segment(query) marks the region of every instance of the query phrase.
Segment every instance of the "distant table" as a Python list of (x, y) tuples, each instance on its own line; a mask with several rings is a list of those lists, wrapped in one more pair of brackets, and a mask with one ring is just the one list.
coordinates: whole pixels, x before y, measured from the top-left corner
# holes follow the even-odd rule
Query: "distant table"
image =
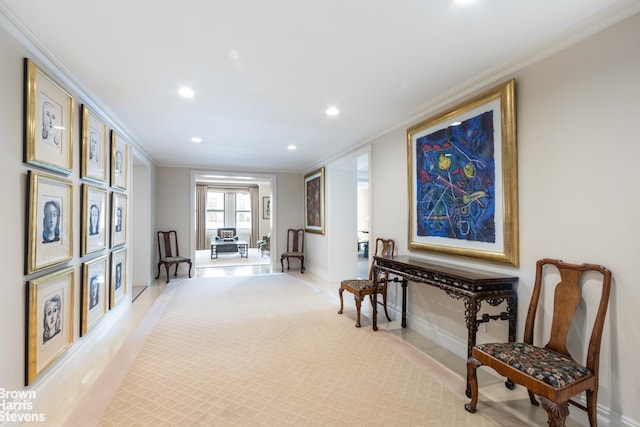
[(244, 241), (221, 241), (217, 242), (211, 242), (211, 259), (218, 259), (218, 252), (238, 252), (242, 258), (248, 258), (248, 242)]

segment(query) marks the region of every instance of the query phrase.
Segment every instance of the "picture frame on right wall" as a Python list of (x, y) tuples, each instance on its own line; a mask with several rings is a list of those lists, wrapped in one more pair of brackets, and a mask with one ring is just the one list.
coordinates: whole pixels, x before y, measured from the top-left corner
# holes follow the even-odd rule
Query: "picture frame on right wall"
[(407, 130), (407, 145), (409, 216), (409, 249), (466, 257), (519, 266), (518, 205), (515, 80), (512, 79), (478, 96), (413, 126)]
[(110, 294), (109, 301), (109, 308), (113, 309), (118, 303), (122, 301), (127, 292), (127, 251), (125, 247), (112, 252), (111, 255), (111, 268), (109, 294)]
[(305, 212), (305, 231), (318, 234), (325, 234), (325, 168), (321, 167), (309, 173), (304, 176), (304, 190)]

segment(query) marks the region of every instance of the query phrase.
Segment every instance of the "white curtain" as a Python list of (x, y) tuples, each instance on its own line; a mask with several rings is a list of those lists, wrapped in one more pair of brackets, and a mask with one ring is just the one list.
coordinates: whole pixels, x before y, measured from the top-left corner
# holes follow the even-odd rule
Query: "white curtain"
[(206, 222), (207, 194), (208, 186), (204, 185), (197, 184), (196, 187), (196, 249), (200, 250), (203, 249), (208, 249), (208, 244)]

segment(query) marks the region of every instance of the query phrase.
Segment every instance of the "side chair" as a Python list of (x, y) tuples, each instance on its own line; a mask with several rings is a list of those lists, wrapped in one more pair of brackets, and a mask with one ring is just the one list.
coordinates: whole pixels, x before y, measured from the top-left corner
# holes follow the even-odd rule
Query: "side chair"
[(191, 278), (192, 263), (191, 258), (180, 256), (178, 246), (177, 233), (174, 229), (170, 231), (158, 231), (157, 235), (159, 256), (157, 280), (159, 278), (161, 271), (161, 265), (164, 264), (167, 276), (166, 283), (169, 283), (169, 270), (172, 265), (175, 265), (175, 271), (174, 276), (176, 276), (179, 264), (182, 263), (188, 263), (189, 267), (188, 277)]
[[(388, 320), (391, 321), (387, 311), (387, 280), (388, 274), (384, 273), (374, 278), (374, 264), (375, 260), (372, 260), (369, 272), (368, 279), (357, 279), (343, 280), (339, 289), (340, 307), (338, 314), (343, 314), (343, 292), (346, 290), (354, 295), (356, 307), (356, 327), (361, 327), (361, 304), (364, 297), (368, 295), (373, 305), (374, 302), (373, 296), (374, 292), (374, 280), (378, 282), (377, 290), (376, 294), (382, 294), (384, 311)], [(395, 246), (394, 240), (390, 239), (377, 238), (375, 242), (375, 249), (374, 256), (393, 257)]]
[[(569, 413), (569, 403), (587, 411), (591, 427), (597, 427), (597, 404), (600, 346), (611, 287), (611, 272), (602, 266), (593, 264), (571, 264), (550, 258), (537, 261), (535, 282), (525, 325), (523, 342), (481, 344), (473, 347), (471, 356), (467, 363), (467, 371), (470, 382), (471, 399), (464, 408), (471, 413), (476, 411), (478, 396), (477, 368), (483, 365), (490, 367), (507, 379), (506, 386), (513, 389), (513, 383), (526, 386), (532, 405), (539, 406), (535, 396), (539, 395), (543, 408), (547, 411), (549, 427), (560, 427), (565, 425), (565, 420)], [(588, 329), (581, 326), (570, 326), (577, 321), (574, 316), (580, 305), (582, 314), (586, 307), (582, 289), (588, 287), (596, 295), (595, 285), (600, 294), (598, 307), (593, 322), (584, 364), (575, 360), (567, 349), (567, 339), (570, 331)], [(534, 346), (534, 329), (540, 297), (543, 293), (553, 297), (553, 312), (548, 343), (543, 347)], [(586, 407), (571, 398), (586, 391)], [(554, 285), (550, 278), (556, 277), (559, 272), (559, 282)]]
[(290, 265), (289, 261), (292, 257), (300, 260), (300, 272), (304, 274), (304, 239), (305, 233), (304, 229), (288, 229), (287, 234), (287, 245), (286, 252), (282, 253), (280, 261), (281, 261), (282, 272), (284, 272), (284, 261), (286, 258), (287, 264), (287, 268), (289, 271)]

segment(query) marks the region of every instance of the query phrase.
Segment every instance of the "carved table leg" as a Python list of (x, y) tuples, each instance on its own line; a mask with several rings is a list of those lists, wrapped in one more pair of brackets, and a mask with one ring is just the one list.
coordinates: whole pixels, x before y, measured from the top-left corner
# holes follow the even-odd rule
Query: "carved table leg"
[(408, 280), (404, 277), (401, 284), (402, 288), (402, 315), (401, 326), (406, 329), (407, 325), (406, 313), (407, 311), (407, 290)]
[(379, 277), (376, 266), (374, 267), (373, 278), (374, 278), (373, 283), (373, 297), (372, 306), (373, 304), (372, 311), (372, 328), (375, 332), (378, 330), (377, 323), (377, 296), (378, 282), (376, 278)]
[[(476, 338), (478, 327), (477, 316), (482, 302), (474, 297), (464, 299), (465, 311), (465, 321), (467, 326), (468, 332), (467, 358), (471, 358), (472, 349), (476, 343)], [(466, 392), (467, 396), (470, 396), (470, 381), (469, 376), (467, 373), (466, 388)]]

